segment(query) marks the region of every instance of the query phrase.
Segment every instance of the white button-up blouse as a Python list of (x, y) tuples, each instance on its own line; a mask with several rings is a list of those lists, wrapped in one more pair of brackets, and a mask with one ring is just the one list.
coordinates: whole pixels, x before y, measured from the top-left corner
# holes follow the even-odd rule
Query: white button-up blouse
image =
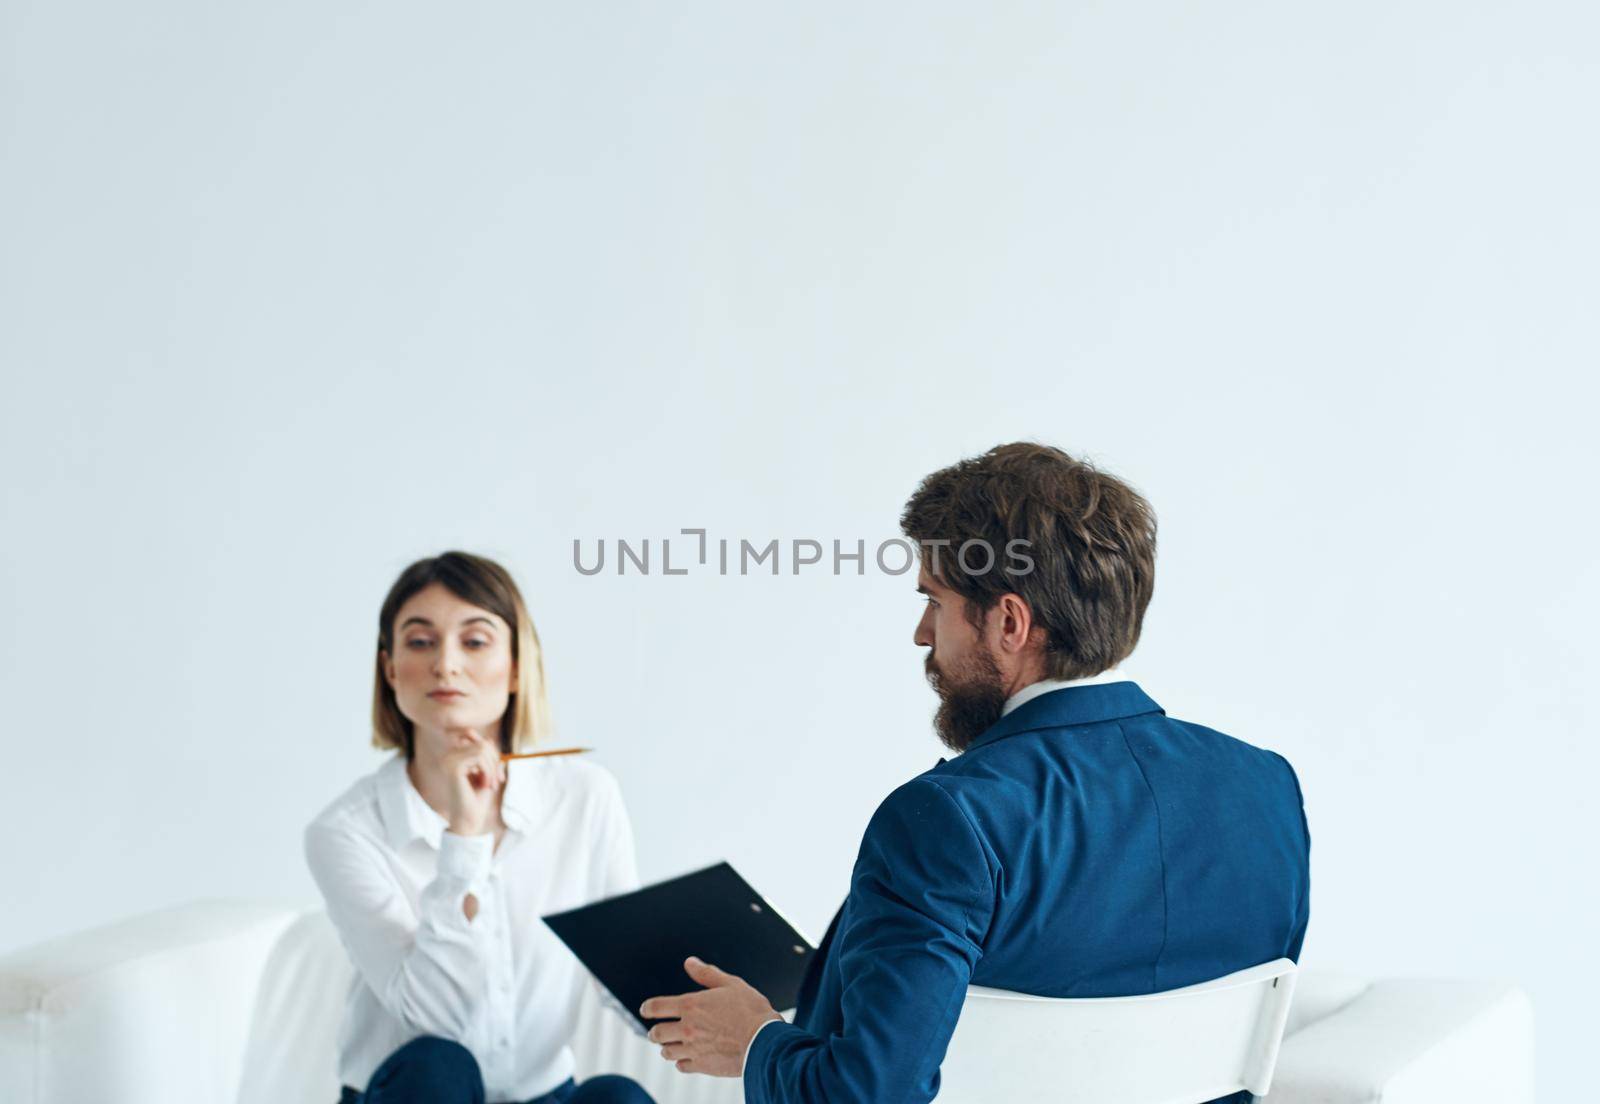
[[(578, 756), (511, 761), (501, 806), (506, 831), (497, 849), (492, 834), (469, 838), (453, 834), (410, 782), (403, 754), (397, 754), (375, 772), (356, 783), (307, 826), (304, 839), (307, 862), (355, 970), (339, 1037), (339, 1073), (342, 1083), (363, 1091), (376, 1068), (398, 1047), (424, 1033), (458, 1041), (476, 1056), (489, 1101), (520, 1101), (548, 1092), (573, 1074), (573, 1057), (568, 1042), (586, 972), (539, 917), (638, 887), (632, 831), (615, 781), (601, 766)], [(470, 922), (462, 909), (467, 893), (476, 895), (480, 908)]]

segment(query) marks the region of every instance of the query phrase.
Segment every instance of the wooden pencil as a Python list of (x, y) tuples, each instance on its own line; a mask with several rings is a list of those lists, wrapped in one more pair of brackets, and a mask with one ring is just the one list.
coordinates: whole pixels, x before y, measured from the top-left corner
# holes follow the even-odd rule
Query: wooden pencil
[(568, 748), (510, 754), (502, 754), (500, 758), (502, 762), (525, 759), (576, 754), (590, 752), (595, 749), (584, 747)]

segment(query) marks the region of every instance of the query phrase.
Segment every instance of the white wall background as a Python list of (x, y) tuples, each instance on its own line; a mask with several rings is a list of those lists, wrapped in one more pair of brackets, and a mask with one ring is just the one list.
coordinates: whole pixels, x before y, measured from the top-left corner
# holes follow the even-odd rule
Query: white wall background
[(815, 935), (843, 894), (860, 831), (879, 797), (938, 758), (912, 627), (919, 610), (909, 577), (579, 577), (571, 540), (662, 537), (693, 525), (730, 538), (884, 539), (921, 474), (1002, 440), (1036, 437), (1094, 457), (1148, 492), (1163, 523), (1158, 590), (1133, 667), (1168, 710), (1286, 753), (1304, 780), (1315, 846), (1308, 968), (1517, 978), (1540, 1014), (1542, 1088), (1551, 1100), (1583, 1093), (1595, 951), (1596, 523), (1593, 511), (1600, 18), (1584, 3), (657, 5), (11, 3), (0, 9), (0, 359), (4, 359), (0, 657), (5, 948), (189, 898), (230, 894), (315, 899), (298, 850), (301, 825), (376, 759), (365, 730), (376, 608), (392, 576), (413, 557), (459, 546), (501, 557), (520, 576), (549, 649), (554, 704), (566, 738), (598, 745), (631, 802), (647, 877), (728, 857)]

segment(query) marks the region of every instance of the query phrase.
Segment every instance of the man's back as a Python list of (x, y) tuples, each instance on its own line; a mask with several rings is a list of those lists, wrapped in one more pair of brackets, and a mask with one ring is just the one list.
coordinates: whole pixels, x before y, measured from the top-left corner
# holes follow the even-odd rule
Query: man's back
[(763, 1049), (760, 1077), (747, 1064), (746, 1093), (749, 1100), (928, 1100), (937, 1089), (937, 1068), (956, 1023), (967, 983), (1057, 997), (1137, 995), (1189, 985), (1280, 957), (1298, 958), (1309, 913), (1309, 839), (1297, 780), (1283, 758), (1206, 728), (1169, 719), (1133, 682), (1077, 686), (1044, 694), (1011, 711), (955, 760), (943, 763), (897, 790), (880, 807), (864, 837), (848, 897), (804, 985), (794, 1028), (764, 1028), (751, 1047)]
[(1133, 682), (1061, 690), (1023, 704), (962, 756), (931, 771), (991, 846), (1005, 878), (972, 983), (1057, 997), (1138, 995), (1190, 985), (1280, 957), (1298, 959), (1307, 922), (1309, 842), (1297, 780), (1284, 758), (1201, 726), (1167, 718)]

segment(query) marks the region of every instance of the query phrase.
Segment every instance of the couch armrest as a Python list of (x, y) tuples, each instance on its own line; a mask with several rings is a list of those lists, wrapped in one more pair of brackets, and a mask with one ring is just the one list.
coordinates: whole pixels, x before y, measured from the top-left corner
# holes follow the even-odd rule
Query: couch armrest
[(246, 1038), (264, 961), (280, 934), (296, 918), (293, 910), (257, 903), (214, 901), (185, 905), (51, 941), (0, 958), (0, 1099), (12, 1104), (81, 1104), (86, 1101), (117, 1101), (121, 1104), (222, 1104), (236, 1099)]
[(1519, 988), (1506, 983), (1391, 979), (1376, 981), (1343, 1006), (1284, 1039), (1267, 1104), (1461, 1104), (1530, 1104), (1533, 1100), (1533, 1021), (1530, 1001)]

